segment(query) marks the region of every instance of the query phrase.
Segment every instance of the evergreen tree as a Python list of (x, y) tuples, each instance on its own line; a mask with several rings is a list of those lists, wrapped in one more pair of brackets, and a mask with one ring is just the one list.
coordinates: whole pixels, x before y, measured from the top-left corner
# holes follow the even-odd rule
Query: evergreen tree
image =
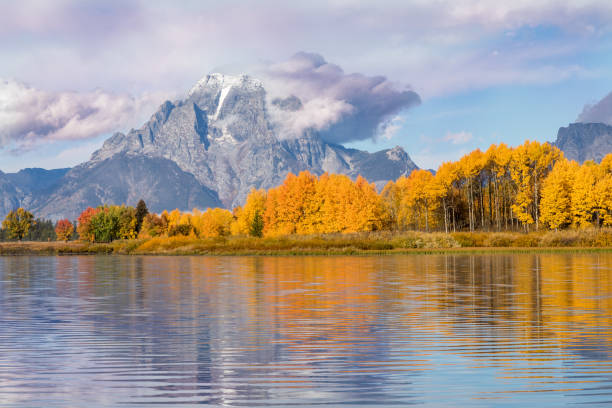
[(263, 218), (260, 213), (259, 211), (256, 211), (250, 226), (249, 231), (249, 235), (256, 237), (263, 237), (264, 222)]
[(148, 209), (145, 202), (141, 199), (137, 204), (136, 209), (136, 227), (135, 229), (137, 234), (139, 233), (142, 227), (143, 221), (145, 218), (149, 213)]
[(50, 220), (40, 219), (36, 219), (33, 224), (24, 238), (29, 241), (52, 241), (56, 240), (56, 235), (53, 222)]

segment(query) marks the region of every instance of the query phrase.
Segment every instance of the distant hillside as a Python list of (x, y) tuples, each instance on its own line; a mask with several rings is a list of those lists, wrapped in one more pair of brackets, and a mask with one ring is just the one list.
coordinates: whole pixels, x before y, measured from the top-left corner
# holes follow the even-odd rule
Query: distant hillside
[(607, 154), (612, 152), (612, 126), (601, 123), (573, 123), (568, 126), (560, 128), (554, 145), (563, 151), (565, 155), (568, 159), (575, 160), (581, 163), (587, 160), (592, 160), (599, 162)]

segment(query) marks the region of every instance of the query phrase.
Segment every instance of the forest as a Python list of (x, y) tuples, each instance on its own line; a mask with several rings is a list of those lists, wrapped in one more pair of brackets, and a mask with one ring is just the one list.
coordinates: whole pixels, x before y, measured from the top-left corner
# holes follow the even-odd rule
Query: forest
[(428, 232), (528, 232), (550, 230), (598, 228), (612, 226), (612, 154), (605, 157), (600, 164), (590, 161), (581, 164), (565, 159), (562, 152), (551, 144), (528, 141), (514, 149), (504, 144), (490, 146), (486, 151), (475, 150), (454, 162), (445, 162), (436, 171), (416, 170), (409, 175), (390, 182), (378, 193), (374, 184), (359, 176), (355, 181), (344, 175), (330, 174), (315, 175), (305, 171), (297, 175), (289, 174), (281, 185), (267, 190), (252, 189), (244, 205), (230, 210), (215, 208), (187, 212), (176, 209), (158, 214), (150, 213), (142, 199), (136, 207), (109, 205), (85, 209), (76, 221), (61, 220), (55, 225), (45, 220), (31, 221), (30, 227), (18, 234), (10, 235), (9, 215), (3, 223), (2, 238), (42, 240), (69, 240), (77, 237), (86, 242), (108, 242), (125, 239), (181, 236), (199, 238), (234, 236), (273, 237), (283, 236), (384, 231), (395, 232), (417, 231)]

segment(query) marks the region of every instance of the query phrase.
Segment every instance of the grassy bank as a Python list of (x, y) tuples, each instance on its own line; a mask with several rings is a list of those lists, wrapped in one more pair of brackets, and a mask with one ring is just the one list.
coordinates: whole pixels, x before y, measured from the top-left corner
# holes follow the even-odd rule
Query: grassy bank
[(127, 254), (220, 255), (319, 255), (354, 254), (432, 253), (522, 252), (547, 251), (612, 251), (612, 229), (572, 230), (555, 232), (515, 233), (462, 232), (449, 234), (412, 232), (398, 233), (387, 232), (373, 233), (317, 235), (313, 236), (289, 236), (269, 238), (235, 237), (200, 239), (189, 237), (155, 238), (140, 240), (117, 241), (107, 244), (95, 244), (80, 242), (10, 242), (0, 243), (0, 255), (25, 254)]

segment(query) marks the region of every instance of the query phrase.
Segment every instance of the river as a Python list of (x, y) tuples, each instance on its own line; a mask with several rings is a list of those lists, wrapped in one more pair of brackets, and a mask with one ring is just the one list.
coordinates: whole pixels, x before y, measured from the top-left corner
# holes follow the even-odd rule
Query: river
[(207, 406), (402, 406), (419, 403), (428, 406), (524, 406), (553, 407), (579, 404), (612, 405), (612, 254), (573, 254), (424, 255), (331, 257), (165, 257), (112, 256), (0, 257), (0, 405), (4, 407)]

